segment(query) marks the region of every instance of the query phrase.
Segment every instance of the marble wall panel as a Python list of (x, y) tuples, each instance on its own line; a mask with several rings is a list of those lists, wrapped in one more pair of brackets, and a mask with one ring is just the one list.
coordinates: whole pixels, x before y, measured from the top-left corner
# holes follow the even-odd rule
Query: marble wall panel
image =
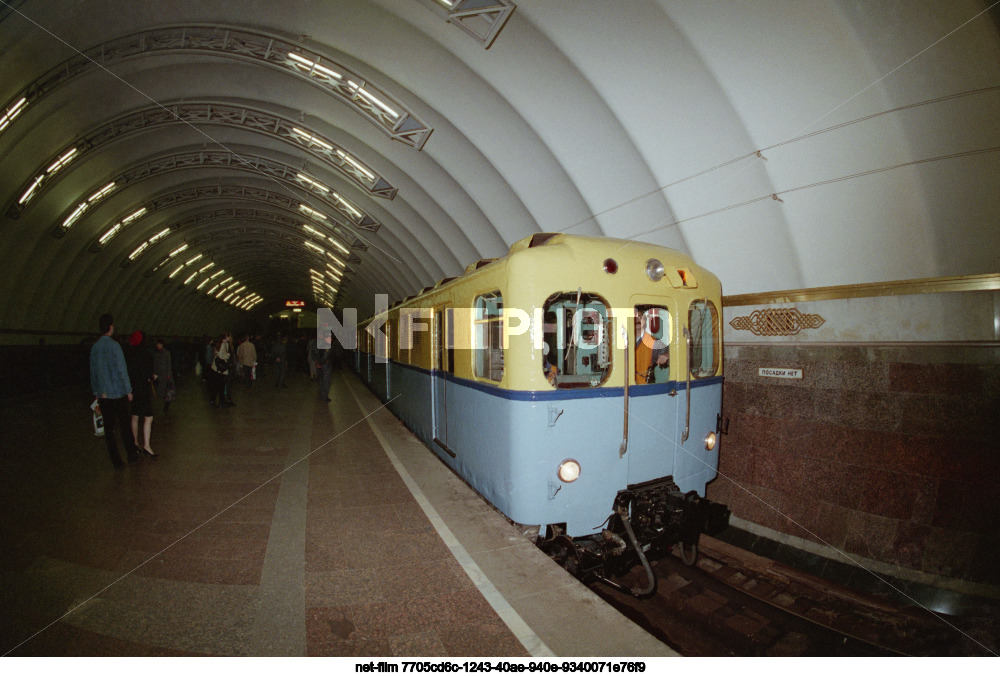
[[(737, 517), (855, 554), (925, 572), (994, 583), (1000, 582), (1000, 570), (982, 563), (983, 556), (1000, 556), (1000, 434), (993, 419), (1000, 410), (1000, 368), (995, 350), (948, 345), (915, 345), (911, 346), (747, 345), (727, 347), (724, 413), (730, 420), (730, 430), (721, 447), (720, 473), (727, 475), (710, 486), (709, 497), (728, 503)], [(802, 368), (802, 380), (782, 380), (759, 377), (758, 368)], [(762, 499), (751, 498), (741, 487)]]

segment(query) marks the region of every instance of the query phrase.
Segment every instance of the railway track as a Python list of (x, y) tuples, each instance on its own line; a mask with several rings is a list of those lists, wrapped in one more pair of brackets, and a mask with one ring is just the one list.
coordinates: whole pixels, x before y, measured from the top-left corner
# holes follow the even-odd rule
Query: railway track
[[(990, 656), (1000, 653), (1000, 612), (995, 605), (984, 605), (984, 611), (972, 617), (956, 618), (863, 595), (703, 535), (697, 564), (687, 567), (675, 556), (653, 563), (658, 580), (656, 592), (649, 598), (637, 599), (597, 583), (590, 586), (596, 593), (673, 648), (688, 656)], [(639, 568), (624, 579), (627, 586), (645, 576)]]

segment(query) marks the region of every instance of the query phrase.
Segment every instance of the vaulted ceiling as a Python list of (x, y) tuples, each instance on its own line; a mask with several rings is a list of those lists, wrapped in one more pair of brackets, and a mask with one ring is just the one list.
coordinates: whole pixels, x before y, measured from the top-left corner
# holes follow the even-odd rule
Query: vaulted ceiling
[(638, 239), (681, 249), (717, 273), (730, 293), (993, 272), (1000, 270), (1000, 44), (998, 4), (976, 0), (726, 0), (170, 0), (0, 0), (0, 324), (7, 329), (89, 331), (102, 311), (115, 311), (120, 323), (165, 333), (200, 334), (274, 312), (289, 298), (370, 312), (379, 292), (396, 301), (542, 230)]

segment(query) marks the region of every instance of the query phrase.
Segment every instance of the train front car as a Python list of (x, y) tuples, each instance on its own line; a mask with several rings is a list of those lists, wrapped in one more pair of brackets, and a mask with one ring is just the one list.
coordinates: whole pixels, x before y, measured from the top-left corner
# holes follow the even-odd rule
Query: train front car
[(647, 558), (664, 556), (679, 542), (688, 563), (694, 560), (699, 534), (726, 528), (729, 509), (704, 499), (706, 484), (717, 476), (722, 404), (721, 287), (719, 279), (676, 250), (631, 241), (543, 234), (515, 244), (507, 258), (505, 307), (522, 309), (520, 320), (509, 318), (504, 384), (516, 409), (510, 412), (507, 513), (515, 522), (540, 525), (541, 546), (576, 575), (613, 581), (640, 562), (647, 572), (648, 587), (630, 590), (639, 595), (653, 591), (654, 580)]

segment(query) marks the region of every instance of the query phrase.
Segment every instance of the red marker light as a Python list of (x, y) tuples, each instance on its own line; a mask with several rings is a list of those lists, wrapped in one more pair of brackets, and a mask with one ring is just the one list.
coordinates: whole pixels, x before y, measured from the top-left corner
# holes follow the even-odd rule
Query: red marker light
[(606, 273), (611, 274), (615, 274), (618, 269), (618, 264), (613, 258), (609, 258), (604, 260), (603, 264), (603, 268)]

